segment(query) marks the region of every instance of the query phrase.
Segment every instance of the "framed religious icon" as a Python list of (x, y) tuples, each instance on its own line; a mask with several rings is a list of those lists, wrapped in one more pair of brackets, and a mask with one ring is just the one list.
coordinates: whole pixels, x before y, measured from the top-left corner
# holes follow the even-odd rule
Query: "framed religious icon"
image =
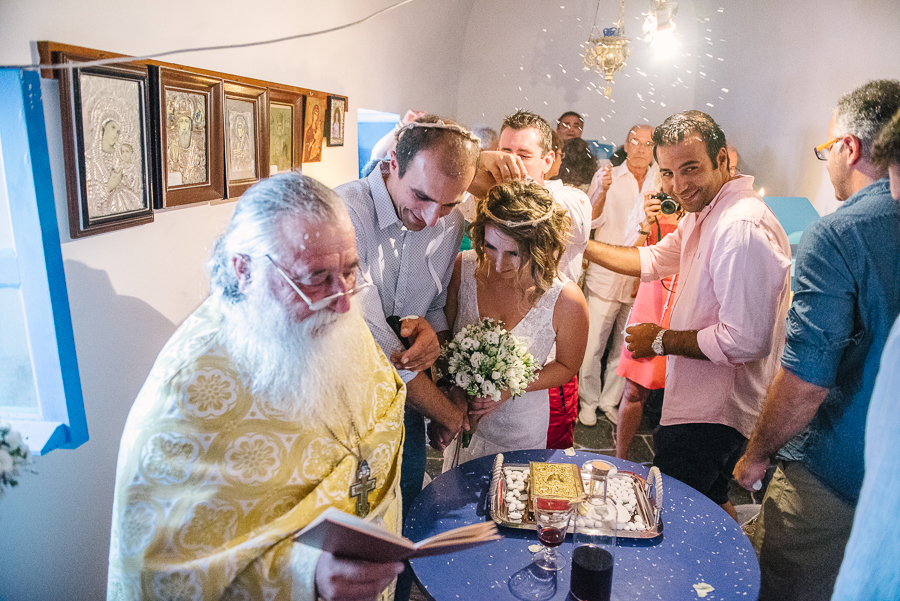
[(304, 132), (303, 139), (303, 154), (302, 163), (321, 161), (321, 157), (324, 132), (324, 120), (327, 107), (325, 94), (317, 92), (311, 92), (306, 96), (305, 103)]
[(223, 84), (221, 79), (189, 71), (167, 67), (151, 67), (151, 81), (155, 82), (154, 99), (155, 131), (158, 137), (159, 187), (160, 192), (157, 196), (157, 208), (173, 207), (225, 199), (225, 166), (222, 160), (222, 136)]
[(300, 92), (274, 87), (268, 87), (269, 117), (269, 175), (300, 169), (301, 162), (303, 130), (302, 126), (303, 110), (303, 96)]
[(269, 125), (267, 95), (267, 89), (232, 81), (225, 81), (225, 162), (228, 199), (236, 199), (252, 185), (269, 174), (269, 154), (268, 139)]
[(338, 96), (329, 96), (326, 122), (328, 126), (327, 146), (344, 146), (344, 133), (346, 106), (346, 98)]
[[(150, 100), (148, 67), (138, 64), (121, 63), (110, 66), (59, 70), (61, 110), (70, 232), (72, 239), (124, 228), (153, 221), (154, 186), (152, 172), (154, 165), (149, 142)], [(98, 56), (53, 52), (53, 63), (67, 63), (94, 60)]]

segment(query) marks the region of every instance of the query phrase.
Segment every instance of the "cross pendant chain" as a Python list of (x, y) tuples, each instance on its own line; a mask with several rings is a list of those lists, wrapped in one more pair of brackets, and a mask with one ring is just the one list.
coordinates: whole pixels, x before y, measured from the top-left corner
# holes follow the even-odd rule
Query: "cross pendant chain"
[(366, 517), (370, 511), (370, 505), (368, 497), (370, 492), (375, 490), (376, 486), (376, 479), (370, 478), (371, 471), (366, 460), (360, 460), (358, 466), (356, 473), (356, 479), (349, 489), (351, 498), (356, 498), (356, 515), (359, 517)]

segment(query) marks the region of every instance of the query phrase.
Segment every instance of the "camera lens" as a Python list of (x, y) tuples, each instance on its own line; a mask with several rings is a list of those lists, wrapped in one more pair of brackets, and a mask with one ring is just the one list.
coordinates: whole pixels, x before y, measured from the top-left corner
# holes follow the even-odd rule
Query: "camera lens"
[(661, 212), (668, 215), (674, 213), (679, 210), (679, 204), (671, 198), (667, 198), (661, 201), (660, 208)]

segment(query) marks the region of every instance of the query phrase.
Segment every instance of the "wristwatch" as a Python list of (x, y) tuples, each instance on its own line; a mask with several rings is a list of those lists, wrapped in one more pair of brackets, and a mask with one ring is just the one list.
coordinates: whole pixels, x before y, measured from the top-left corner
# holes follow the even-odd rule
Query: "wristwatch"
[(652, 343), (651, 348), (656, 355), (661, 356), (665, 356), (666, 354), (663, 344), (663, 336), (667, 330), (663, 329), (660, 329)]
[(648, 231), (646, 231), (642, 229), (642, 225), (640, 222), (637, 226), (636, 231), (641, 235), (648, 235), (651, 233)]

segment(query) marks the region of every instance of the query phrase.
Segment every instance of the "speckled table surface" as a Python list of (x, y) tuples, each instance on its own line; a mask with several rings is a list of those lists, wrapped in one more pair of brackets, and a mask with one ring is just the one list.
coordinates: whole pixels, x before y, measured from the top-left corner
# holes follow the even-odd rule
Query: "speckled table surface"
[[(614, 570), (612, 598), (622, 600), (647, 599), (684, 600), (701, 598), (696, 588), (712, 589), (703, 596), (704, 601), (727, 599), (757, 599), (760, 582), (759, 566), (752, 546), (737, 524), (720, 507), (682, 482), (663, 476), (663, 535), (655, 540), (619, 539)], [(410, 562), (426, 596), (437, 601), (496, 599), (564, 600), (568, 596), (571, 561), (560, 572), (548, 573), (534, 567), (528, 546), (537, 543), (535, 531), (500, 528), (503, 540), (455, 554), (415, 559)], [(404, 534), (414, 542), (453, 528), (489, 519), (488, 490), (494, 456), (487, 456), (464, 464), (439, 476), (420, 493), (411, 509)], [(505, 453), (505, 463), (525, 463), (532, 461), (581, 464), (597, 454), (580, 452), (571, 457), (559, 450), (534, 450)], [(604, 456), (619, 468), (646, 477), (648, 470), (639, 464)], [(570, 561), (573, 548), (570, 535), (559, 549)]]

